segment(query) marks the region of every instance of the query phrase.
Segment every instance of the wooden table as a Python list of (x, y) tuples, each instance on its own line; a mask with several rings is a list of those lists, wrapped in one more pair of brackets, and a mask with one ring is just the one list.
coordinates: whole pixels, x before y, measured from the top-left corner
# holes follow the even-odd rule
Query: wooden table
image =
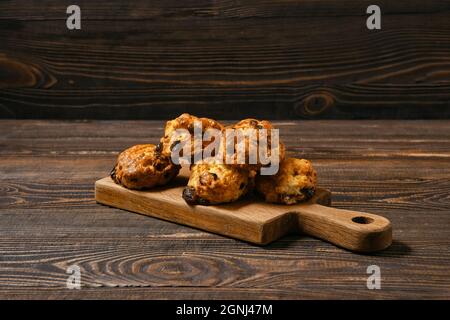
[[(96, 204), (93, 193), (94, 181), (108, 174), (119, 151), (133, 144), (157, 141), (163, 130), (163, 121), (102, 121), (78, 122), (1, 120), (0, 125), (0, 298), (153, 298), (160, 299), (191, 298), (203, 299), (254, 298), (294, 299), (319, 298), (450, 298), (450, 121), (332, 121), (276, 122), (290, 154), (311, 159), (317, 168), (321, 186), (332, 189), (335, 207), (366, 211), (383, 215), (393, 222), (395, 241), (389, 249), (375, 255), (361, 255), (349, 252), (315, 239), (292, 235), (265, 247), (259, 247), (190, 228)], [(67, 267), (75, 264), (81, 268), (82, 290), (66, 289)], [(381, 270), (381, 290), (368, 290), (366, 285), (368, 265), (378, 265)]]

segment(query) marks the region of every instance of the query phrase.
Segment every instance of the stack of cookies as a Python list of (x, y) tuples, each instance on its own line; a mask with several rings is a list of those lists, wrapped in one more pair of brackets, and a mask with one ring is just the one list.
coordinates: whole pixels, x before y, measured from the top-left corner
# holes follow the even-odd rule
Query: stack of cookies
[[(182, 114), (178, 118), (168, 121), (165, 127), (165, 132), (158, 145), (147, 144), (134, 146), (122, 152), (118, 157), (117, 162), (111, 173), (111, 178), (118, 184), (130, 189), (147, 189), (167, 184), (178, 175), (181, 166), (179, 162), (174, 160), (173, 153), (177, 152), (186, 159), (192, 160), (190, 166), (191, 174), (187, 185), (184, 189), (182, 196), (189, 205), (209, 205), (233, 202), (239, 199), (248, 193), (255, 191), (268, 202), (287, 204), (293, 204), (310, 199), (315, 193), (317, 182), (317, 175), (309, 160), (290, 158), (285, 158), (285, 149), (283, 143), (271, 137), (270, 133), (274, 127), (270, 122), (265, 120), (245, 119), (231, 126), (225, 127), (217, 121), (206, 118), (200, 118), (187, 114)], [(221, 151), (219, 157), (215, 156), (208, 158), (200, 157), (200, 161), (194, 161), (199, 158), (197, 153), (203, 153), (214, 140), (201, 140), (200, 144), (194, 140), (194, 132), (197, 125), (201, 130), (201, 134), (213, 129), (224, 134), (218, 144)], [(261, 130), (269, 133), (264, 143), (268, 155), (273, 152), (278, 170), (273, 174), (264, 174), (264, 169), (275, 164), (261, 160), (259, 152), (252, 157), (251, 153), (263, 146), (261, 140), (250, 139), (251, 134), (246, 135), (247, 131), (257, 132)], [(244, 139), (226, 141), (226, 129), (240, 130), (243, 134)], [(187, 155), (182, 153), (187, 149), (179, 149), (189, 138), (191, 152)], [(235, 152), (227, 152), (226, 147), (231, 144)], [(238, 159), (238, 150), (244, 151)]]

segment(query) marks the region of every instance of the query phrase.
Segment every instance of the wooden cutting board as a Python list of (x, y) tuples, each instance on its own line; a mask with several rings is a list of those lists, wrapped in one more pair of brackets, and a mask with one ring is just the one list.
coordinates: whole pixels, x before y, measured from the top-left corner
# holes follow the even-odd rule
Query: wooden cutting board
[(251, 195), (234, 203), (214, 206), (188, 205), (182, 198), (182, 191), (187, 182), (189, 171), (183, 169), (179, 176), (168, 185), (145, 191), (130, 190), (115, 184), (109, 176), (95, 182), (95, 198), (98, 203), (190, 226), (261, 245), (267, 244), (287, 234), (296, 232), (309, 235), (332, 243), (338, 246), (357, 252), (372, 252), (387, 248), (392, 243), (392, 230), (390, 222), (386, 218), (373, 214), (339, 209), (328, 207), (331, 203), (331, 193), (324, 189), (318, 189), (314, 197), (309, 202), (293, 205), (269, 204), (256, 197)]

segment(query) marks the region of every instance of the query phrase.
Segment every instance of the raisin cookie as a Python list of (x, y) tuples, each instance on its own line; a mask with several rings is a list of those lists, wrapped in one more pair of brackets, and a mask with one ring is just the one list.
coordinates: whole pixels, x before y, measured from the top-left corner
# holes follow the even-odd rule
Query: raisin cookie
[[(160, 139), (160, 144), (163, 154), (171, 157), (172, 150), (178, 152), (175, 148), (180, 148), (179, 153), (183, 157), (182, 145), (189, 139), (191, 140), (191, 156), (194, 156), (194, 125), (201, 125), (201, 130), (202, 136), (209, 129), (215, 129), (222, 132), (225, 127), (217, 121), (207, 118), (199, 118), (190, 114), (184, 113), (177, 118), (167, 122), (165, 128), (164, 137)], [(201, 153), (213, 140), (211, 141), (201, 141), (201, 148), (198, 148)], [(184, 129), (184, 132), (176, 131), (179, 129)]]
[[(234, 152), (230, 154), (230, 151), (228, 154), (224, 151), (224, 158), (226, 163), (233, 164), (237, 164), (245, 167), (246, 165), (253, 170), (259, 170), (263, 165), (259, 155), (259, 147), (267, 148), (266, 153), (267, 157), (270, 157), (272, 150), (272, 134), (271, 130), (276, 128), (267, 120), (246, 119), (226, 128), (239, 131), (245, 139), (239, 139), (235, 135), (234, 142)], [(278, 163), (285, 159), (285, 149), (284, 145), (280, 140), (274, 148), (274, 152), (278, 152)], [(262, 143), (259, 138), (259, 130), (266, 129), (267, 131), (267, 143)], [(238, 155), (239, 150), (245, 151), (245, 158), (239, 158)], [(226, 136), (222, 143), (223, 150), (230, 147), (226, 145)], [(252, 160), (250, 156), (250, 151), (255, 153)], [(246, 164), (241, 164), (243, 159)]]
[(289, 158), (281, 162), (278, 173), (275, 175), (269, 175), (265, 176), (261, 175), (256, 178), (256, 191), (263, 196), (267, 202), (289, 204), (293, 204), (310, 199), (315, 193), (317, 182), (317, 175), (310, 161), (303, 159)]
[(149, 188), (166, 184), (178, 174), (180, 166), (173, 164), (168, 156), (162, 154), (155, 145), (149, 144), (143, 144), (141, 145), (136, 145), (122, 152), (118, 157), (117, 162), (111, 173), (111, 178), (118, 184), (130, 189), (140, 189)]
[(236, 201), (254, 187), (254, 174), (247, 169), (236, 166), (221, 164), (214, 162), (203, 161), (202, 163), (195, 164), (191, 166), (191, 174), (188, 184), (183, 191), (182, 195), (185, 201), (189, 204), (199, 204), (204, 205), (226, 203)]

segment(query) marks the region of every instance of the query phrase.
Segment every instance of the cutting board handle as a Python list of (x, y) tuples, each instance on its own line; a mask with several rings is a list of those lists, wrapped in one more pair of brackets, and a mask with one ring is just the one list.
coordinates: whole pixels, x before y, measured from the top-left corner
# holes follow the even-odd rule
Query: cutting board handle
[(338, 209), (317, 204), (310, 204), (296, 208), (294, 213), (298, 220), (298, 228), (300, 233), (305, 234), (322, 239), (344, 248), (358, 252), (372, 252), (382, 250), (388, 247), (392, 242), (392, 229), (390, 221), (384, 217), (369, 213)]

